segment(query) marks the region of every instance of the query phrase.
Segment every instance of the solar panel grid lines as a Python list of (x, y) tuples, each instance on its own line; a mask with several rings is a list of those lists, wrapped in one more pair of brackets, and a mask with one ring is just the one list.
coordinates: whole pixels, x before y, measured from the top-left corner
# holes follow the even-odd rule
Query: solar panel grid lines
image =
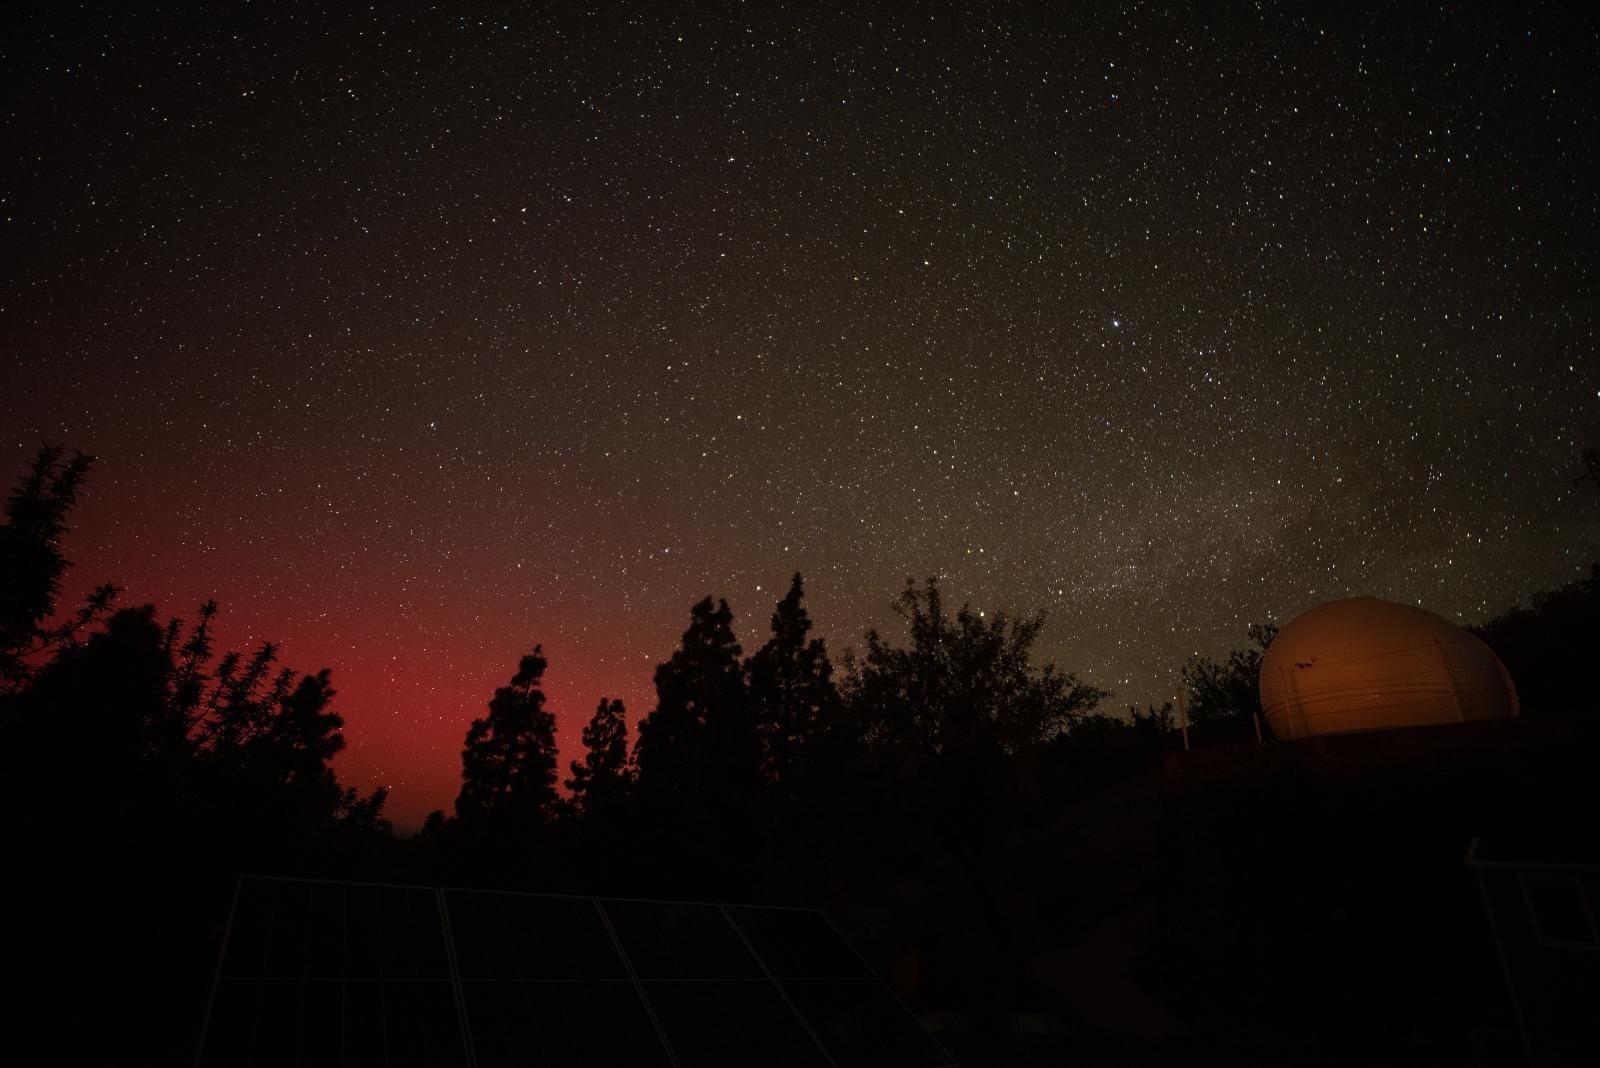
[(676, 1065), (650, 1012), (650, 1006), (630, 976), (623, 955), (605, 926), (603, 913), (593, 899), (472, 890), (446, 889), (443, 893), (452, 922), (468, 1024), (480, 1068), (527, 1064), (530, 1040), (539, 1042), (540, 1064), (625, 1064)]
[(717, 1068), (757, 1064), (780, 1068), (942, 1068), (955, 1063), (824, 915), (815, 909), (245, 876), (237, 884), (196, 1061), (197, 1068), (230, 1068), (237, 1065), (460, 1065), (464, 1068), (540, 1065)]
[(807, 1035), (822, 1053), (831, 1068), (839, 1068), (839, 1064), (829, 1052), (811, 1025), (800, 1012), (781, 983), (773, 973), (769, 964), (750, 942), (747, 934), (732, 917), (727, 906), (721, 906), (720, 911), (761, 966), (768, 978), (779, 991), (789, 1009), (801, 1022)]
[(234, 920), (237, 911), (239, 896), (245, 880), (242, 876), (235, 883), (219, 953), (211, 990), (209, 992), (198, 1045), (195, 1056), (195, 1068), (201, 1068), (216, 1002), (218, 989), (220, 985), (223, 966), (228, 956)]
[(250, 1065), (306, 1064), (467, 1065), (436, 892), (423, 888), (387, 888), (309, 880), (240, 879), (208, 1015), (199, 1064)]
[(773, 975), (800, 1017), (808, 1022), (840, 1068), (865, 1068), (883, 1064), (914, 1065), (918, 1068), (952, 1068), (957, 1062), (926, 1030), (912, 1012), (820, 910), (777, 910), (759, 906), (729, 906), (760, 955), (771, 964)]
[(661, 1023), (645, 992), (636, 972), (623, 949), (621, 944), (600, 900), (596, 897), (593, 901), (594, 907), (612, 941), (658, 1037), (666, 1056), (673, 1068), (681, 1068), (680, 1062), (668, 1039)]
[(445, 942), (448, 963), (454, 980), (452, 984), (452, 997), (455, 1004), (463, 1040), (463, 1051), (466, 1068), (478, 1068), (473, 1039), (467, 1016), (467, 1008), (462, 987), (459, 980), (460, 970), (447, 904), (443, 890), (435, 890), (435, 898)]
[(827, 914), (818, 909), (812, 912), (832, 932), (836, 943), (853, 956), (864, 973), (876, 980), (878, 985), (900, 1009), (906, 1018), (915, 1021), (921, 1036), (929, 1042), (939, 1055), (938, 1063), (929, 1068), (960, 1068), (955, 1058), (917, 1019), (914, 1013), (895, 989), (873, 970), (865, 957), (838, 929)]

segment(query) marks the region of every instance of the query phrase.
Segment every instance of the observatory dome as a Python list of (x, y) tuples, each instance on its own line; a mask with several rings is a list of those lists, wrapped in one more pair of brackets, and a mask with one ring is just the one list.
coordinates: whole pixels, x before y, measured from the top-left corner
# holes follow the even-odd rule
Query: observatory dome
[(1282, 628), (1263, 656), (1258, 686), (1264, 711), (1275, 738), (1288, 739), (1336, 733), (1443, 724), (1517, 716), (1519, 699), (1507, 670), (1489, 647), (1469, 632), (1423, 609), (1373, 598), (1349, 598), (1325, 603), (1307, 610)]

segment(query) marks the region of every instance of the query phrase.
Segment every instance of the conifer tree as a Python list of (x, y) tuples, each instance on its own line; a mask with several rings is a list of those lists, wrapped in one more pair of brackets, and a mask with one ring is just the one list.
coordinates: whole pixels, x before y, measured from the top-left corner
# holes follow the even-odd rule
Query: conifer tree
[(572, 777), (565, 784), (572, 794), (574, 802), (586, 817), (612, 812), (625, 795), (631, 783), (632, 769), (629, 757), (623, 701), (602, 698), (581, 737), (586, 750), (583, 760), (570, 762)]
[(549, 822), (558, 807), (555, 716), (545, 708), (545, 696), (540, 686), (547, 664), (539, 645), (532, 652), (521, 659), (518, 670), (507, 686), (498, 688), (489, 704), (489, 716), (474, 721), (468, 732), (463, 753), (463, 784), (456, 802), (457, 816), (465, 823), (504, 828), (528, 828)]
[(55, 612), (65, 574), (71, 566), (63, 553), (62, 542), (68, 530), (67, 523), (93, 460), (79, 451), (65, 459), (62, 447), (46, 445), (39, 450), (29, 470), (4, 505), (4, 523), (0, 523), (0, 695), (15, 693), (29, 681), (41, 660), (74, 642), (78, 634), (107, 614), (118, 590), (109, 584), (96, 588), (72, 617), (53, 626), (48, 623)]
[(732, 614), (725, 600), (714, 604), (709, 596), (691, 608), (691, 621), (678, 650), (655, 671), (657, 706), (639, 725), (636, 755), (641, 789), (656, 796), (709, 799), (712, 793), (723, 796), (735, 788), (755, 781), (759, 774), (759, 738), (746, 703), (740, 646), (732, 632)]
[(802, 577), (796, 572), (787, 595), (777, 603), (771, 622), (772, 637), (746, 662), (751, 708), (762, 742), (762, 771), (769, 782), (792, 779), (817, 731), (835, 716), (840, 698), (832, 680), (833, 669), (823, 639), (807, 637), (812, 625), (805, 607)]

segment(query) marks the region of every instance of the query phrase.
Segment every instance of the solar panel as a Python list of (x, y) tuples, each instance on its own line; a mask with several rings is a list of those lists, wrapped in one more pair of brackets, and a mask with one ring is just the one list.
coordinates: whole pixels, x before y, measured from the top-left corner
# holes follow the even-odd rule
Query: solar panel
[(768, 979), (645, 983), (645, 990), (682, 1068), (745, 1068), (754, 1064), (776, 1068), (827, 1068), (829, 1062), (779, 991)]
[(810, 909), (728, 906), (725, 912), (743, 933), (772, 975), (778, 978), (872, 978), (873, 974), (856, 951), (849, 946), (820, 912)]
[(255, 1065), (411, 1065), (699, 1068), (760, 1064), (780, 1068), (940, 1068), (955, 1062), (821, 914), (814, 910), (241, 877), (196, 1064), (209, 1068)]
[(953, 1063), (951, 1058), (822, 914), (815, 910), (728, 906), (727, 910), (832, 1061), (840, 1067), (898, 1065), (932, 1068)]
[(843, 1068), (888, 1065), (910, 1068), (936, 1068), (953, 1063), (951, 1058), (881, 980), (870, 978), (821, 980), (785, 979), (780, 984), (799, 1013), (810, 1025), (835, 1064)]
[(473, 1050), (479, 1068), (528, 1064), (530, 1047), (537, 1047), (539, 1065), (671, 1065), (650, 1016), (599, 910), (592, 899), (446, 889), (444, 893)]
[(547, 1065), (568, 1068), (606, 1065), (668, 1068), (672, 1063), (633, 983), (565, 982), (495, 983), (462, 982), (476, 1064), (481, 1067)]
[(591, 899), (447, 889), (444, 893), (459, 972), (463, 981), (499, 980), (512, 981), (555, 980), (577, 981), (606, 980), (628, 982), (630, 978), (604, 920)]
[(425, 889), (251, 878), (240, 880), (198, 1063), (206, 1068), (282, 1065), (467, 1065), (466, 1052), (437, 895)]
[(714, 904), (603, 899), (604, 911), (621, 947), (641, 981), (738, 980), (766, 980), (766, 974), (724, 912)]

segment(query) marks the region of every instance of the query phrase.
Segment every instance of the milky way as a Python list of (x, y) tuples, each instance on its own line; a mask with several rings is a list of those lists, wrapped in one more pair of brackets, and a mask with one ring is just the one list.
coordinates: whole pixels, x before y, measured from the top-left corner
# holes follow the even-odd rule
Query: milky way
[(749, 650), (796, 569), (835, 654), (893, 618), (888, 602), (910, 576), (939, 575), (950, 594), (989, 611), (1048, 611), (1045, 655), (1116, 694), (1114, 706), (1169, 697), (1184, 659), (1241, 645), (1246, 625), (1353, 592), (1407, 601), (1469, 623), (1583, 573), (1600, 554), (1600, 494), (1571, 482), (1600, 429), (1600, 366), (1596, 366), (1597, 118), (1585, 77), (1600, 40), (1585, 4), (1462, 12), (1459, 5), (1208, 5), (1208, 15), (1166, 16), (1139, 6), (1054, 4), (884, 13), (761, 4), (552, 13), (449, 6), (423, 15), (264, 3), (189, 14), (8, 9), (0, 41), (5, 77), (0, 379), (0, 454), (14, 474), (44, 439), (100, 456), (70, 544), (75, 593), (106, 579), (176, 615), (215, 595), (233, 644), (276, 639), (295, 668), (333, 667), (350, 747), (336, 765), (347, 782), (393, 786), (391, 813), (404, 824), (453, 797), (464, 730), (528, 646), (543, 642), (567, 755), (600, 693), (649, 709), (651, 676), (705, 593), (728, 597)]

